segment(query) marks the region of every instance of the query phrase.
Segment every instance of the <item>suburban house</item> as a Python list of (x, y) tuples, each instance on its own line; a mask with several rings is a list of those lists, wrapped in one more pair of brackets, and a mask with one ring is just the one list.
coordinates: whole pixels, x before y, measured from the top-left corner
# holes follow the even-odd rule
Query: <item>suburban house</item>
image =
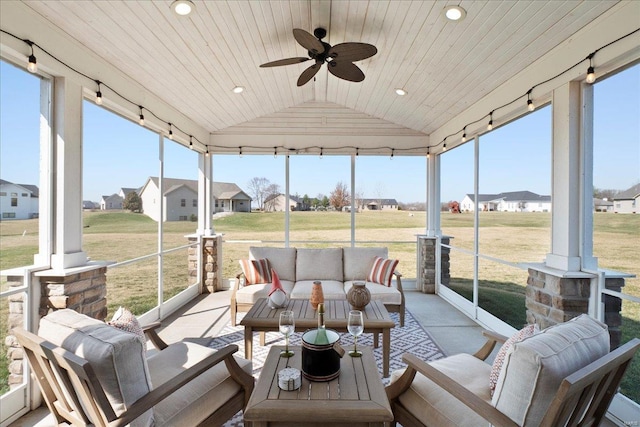
[[(525, 212), (551, 212), (551, 196), (544, 196), (528, 191), (518, 191), (516, 192), (506, 192), (495, 194), (478, 194), (478, 210), (483, 211)], [(476, 206), (475, 200), (473, 194), (466, 194), (461, 203), (460, 207), (461, 211), (476, 211)]]
[[(164, 178), (163, 182), (164, 188), (163, 197), (164, 201), (162, 217), (162, 221), (186, 221), (197, 218), (198, 212), (198, 180), (193, 180), (170, 178)], [(212, 186), (215, 203), (213, 213), (222, 212), (250, 212), (251, 198), (234, 183), (213, 182)], [(150, 177), (140, 190), (139, 194), (141, 198), (143, 212), (156, 221), (160, 220), (158, 207), (162, 198), (160, 197), (158, 177)]]
[(100, 210), (119, 210), (123, 208), (123, 203), (124, 199), (121, 195), (114, 193), (114, 194), (106, 196), (103, 195), (100, 202)]
[(615, 213), (637, 213), (640, 206), (640, 183), (616, 195), (613, 200)]
[(371, 199), (365, 198), (367, 199), (360, 199), (358, 202), (360, 210), (370, 211), (377, 210), (398, 210), (398, 202), (394, 199), (383, 199), (381, 198)]
[(89, 200), (83, 200), (82, 204), (83, 208), (83, 210), (87, 210), (100, 209), (100, 204)]
[(593, 199), (594, 207), (594, 211), (597, 212), (612, 212), (614, 211), (613, 206), (613, 202), (605, 198), (603, 199), (595, 198)]
[(125, 187), (121, 188), (119, 193), (118, 193), (122, 198), (124, 200), (128, 194), (132, 192), (137, 192), (139, 195), (139, 188), (123, 188)]
[(38, 186), (26, 184), (15, 184), (5, 180), (0, 179), (0, 204), (1, 220), (18, 219), (27, 219), (38, 218), (39, 212), (39, 191)]
[(283, 212), (287, 210), (292, 211), (308, 210), (310, 206), (305, 206), (303, 202), (302, 198), (295, 196), (290, 196), (287, 204), (286, 197), (284, 194), (280, 193), (281, 194), (273, 194), (267, 197), (264, 202), (264, 211), (269, 212)]

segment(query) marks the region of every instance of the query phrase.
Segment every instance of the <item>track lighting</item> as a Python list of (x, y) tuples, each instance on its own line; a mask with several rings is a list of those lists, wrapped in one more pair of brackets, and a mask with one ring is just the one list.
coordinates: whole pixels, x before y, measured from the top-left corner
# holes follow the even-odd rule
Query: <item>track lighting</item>
[(466, 125), (463, 129), (463, 134), (461, 140), (461, 142), (465, 143), (467, 138), (466, 129)]
[(33, 45), (34, 43), (29, 40), (23, 40), (30, 46), (31, 50), (31, 53), (28, 58), (28, 61), (27, 70), (32, 73), (36, 73), (37, 71), (37, 61), (35, 56), (34, 53)]
[(139, 120), (139, 125), (143, 127), (145, 122), (143, 112), (143, 107), (141, 106), (139, 106), (140, 111)]
[(489, 121), (487, 126), (487, 130), (490, 131), (493, 129), (493, 112), (492, 110), (489, 114)]
[(96, 93), (96, 97), (95, 101), (97, 105), (102, 105), (103, 102), (101, 88), (101, 82), (96, 80), (97, 86), (98, 84), (98, 89)]

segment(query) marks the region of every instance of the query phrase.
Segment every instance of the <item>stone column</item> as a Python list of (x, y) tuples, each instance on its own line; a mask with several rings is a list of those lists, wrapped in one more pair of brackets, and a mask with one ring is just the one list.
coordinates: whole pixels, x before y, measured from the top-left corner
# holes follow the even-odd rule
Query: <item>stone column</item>
[[(610, 342), (610, 348), (613, 350), (620, 346), (622, 333), (620, 328), (622, 325), (622, 316), (621, 312), (622, 308), (622, 300), (617, 297), (609, 295), (603, 295), (604, 311), (604, 322), (609, 326)], [(622, 277), (605, 277), (605, 288), (612, 291), (621, 292), (623, 287), (625, 286), (625, 279)]]
[(201, 240), (201, 247), (202, 265), (200, 271), (198, 271), (198, 251), (197, 247), (193, 247), (189, 248), (189, 260), (188, 258), (190, 284), (196, 283), (199, 279), (202, 284), (202, 292), (214, 292), (222, 290), (222, 234), (210, 236), (201, 236), (193, 235), (188, 237), (190, 245), (197, 243)]
[[(437, 245), (437, 238), (428, 236), (420, 235), (417, 241), (418, 267), (416, 288), (422, 292), (434, 294), (437, 281), (436, 273)], [(448, 285), (450, 280), (450, 248), (441, 248), (440, 273), (440, 280), (443, 285)], [(440, 238), (443, 243), (449, 245), (450, 239), (447, 235)]]
[(549, 326), (567, 321), (584, 313), (588, 313), (591, 282), (595, 279), (592, 274), (576, 272), (570, 275), (542, 266), (538, 267), (530, 267), (528, 271), (529, 275), (526, 288), (526, 298), (527, 320), (529, 324), (537, 323), (543, 329)]
[[(9, 312), (6, 325), (7, 329), (7, 335), (5, 339), (5, 344), (7, 348), (7, 358), (9, 362), (9, 370), (8, 383), (11, 389), (23, 383), (23, 374), (24, 352), (12, 332), (15, 327), (20, 327), (24, 328), (24, 298), (23, 293), (8, 296)], [(9, 290), (23, 286), (24, 276), (7, 276), (7, 283)]]

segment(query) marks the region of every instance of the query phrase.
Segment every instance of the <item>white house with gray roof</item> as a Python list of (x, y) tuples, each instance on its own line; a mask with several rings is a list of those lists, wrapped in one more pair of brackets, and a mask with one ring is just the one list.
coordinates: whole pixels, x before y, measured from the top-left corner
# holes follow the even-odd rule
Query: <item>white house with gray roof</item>
[(614, 213), (638, 213), (640, 209), (640, 183), (616, 195), (613, 200), (614, 208)]
[(478, 194), (477, 204), (473, 194), (466, 194), (460, 205), (460, 211), (476, 211), (476, 204), (479, 210), (484, 211), (524, 212), (551, 212), (551, 196), (539, 195), (529, 191), (517, 191), (515, 192), (506, 192), (495, 194)]
[(39, 190), (37, 186), (28, 184), (17, 184), (4, 180), (0, 179), (0, 220), (27, 219), (38, 218), (39, 214)]
[[(143, 213), (156, 221), (160, 219), (159, 209), (160, 201), (164, 200), (162, 217), (164, 221), (188, 221), (197, 216), (198, 212), (198, 180), (193, 180), (169, 178), (163, 178), (164, 191), (162, 197), (160, 194), (158, 177), (149, 177), (139, 193), (142, 203)], [(214, 198), (214, 213), (221, 212), (251, 212), (251, 198), (234, 183), (212, 182)]]

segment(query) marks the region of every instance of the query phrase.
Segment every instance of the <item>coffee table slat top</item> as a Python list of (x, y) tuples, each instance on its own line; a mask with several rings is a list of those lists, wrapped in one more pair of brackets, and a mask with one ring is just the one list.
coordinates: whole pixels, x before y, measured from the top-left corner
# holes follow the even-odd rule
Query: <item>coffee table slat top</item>
[[(297, 328), (312, 328), (317, 326), (317, 314), (308, 300), (290, 299), (286, 307), (278, 309), (269, 308), (266, 298), (260, 298), (242, 319), (240, 324), (244, 326), (251, 326), (253, 330), (258, 331), (262, 328), (277, 329), (279, 313), (284, 310), (293, 310)], [(326, 327), (338, 330), (346, 330), (347, 313), (352, 309), (346, 300), (325, 300), (325, 321)], [(395, 327), (395, 323), (390, 317), (383, 303), (379, 301), (371, 301), (363, 311), (366, 330)]]
[(303, 377), (301, 387), (294, 391), (283, 391), (278, 386), (277, 372), (286, 367), (301, 368), (301, 350), (299, 346), (291, 347), (296, 355), (290, 358), (278, 357), (283, 346), (272, 346), (253, 393), (244, 412), (245, 421), (313, 423), (376, 423), (393, 421), (393, 415), (377, 369), (375, 359), (371, 348), (362, 346), (363, 358), (353, 358), (346, 354), (341, 360), (341, 368), (339, 377), (329, 382), (312, 382)]

